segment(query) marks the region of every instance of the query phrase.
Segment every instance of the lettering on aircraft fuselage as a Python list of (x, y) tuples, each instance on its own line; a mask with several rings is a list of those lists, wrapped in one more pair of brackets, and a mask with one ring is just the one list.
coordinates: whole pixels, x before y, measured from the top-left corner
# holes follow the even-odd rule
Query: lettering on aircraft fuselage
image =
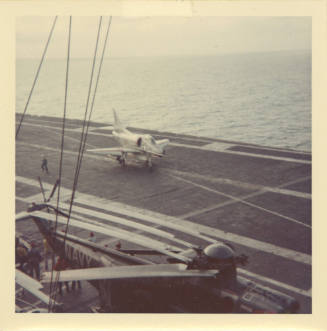
[(68, 260), (69, 260), (75, 265), (79, 267), (84, 268), (93, 267), (101, 265), (100, 261), (95, 257), (97, 256), (91, 256), (88, 252), (92, 253), (88, 250), (83, 248), (82, 246), (76, 247), (72, 245), (66, 243), (65, 248), (65, 254)]

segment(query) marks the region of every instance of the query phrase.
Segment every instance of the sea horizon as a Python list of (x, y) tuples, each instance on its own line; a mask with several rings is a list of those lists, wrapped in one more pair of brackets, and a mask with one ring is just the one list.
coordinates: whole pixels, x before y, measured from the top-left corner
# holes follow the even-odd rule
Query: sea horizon
[[(138, 57), (105, 57), (94, 106), (93, 122), (112, 123), (112, 107), (117, 110), (123, 122), (133, 127), (250, 143), (271, 147), (282, 147), (311, 152), (311, 52), (307, 50), (300, 50), (282, 51), (220, 54)], [(66, 60), (59, 57), (45, 60), (28, 109), (27, 114), (61, 117), (63, 107)], [(74, 57), (71, 61), (67, 110), (67, 118), (81, 119), (85, 109), (92, 59)], [(16, 113), (22, 113), (39, 63), (37, 59), (18, 58), (17, 62), (16, 75)]]

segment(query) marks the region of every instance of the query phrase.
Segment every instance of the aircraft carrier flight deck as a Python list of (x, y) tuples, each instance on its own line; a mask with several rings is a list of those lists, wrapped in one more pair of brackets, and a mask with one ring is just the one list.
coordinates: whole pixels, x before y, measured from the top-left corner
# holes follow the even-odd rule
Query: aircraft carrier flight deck
[[(131, 128), (133, 132), (151, 133), (157, 140), (167, 138), (171, 141), (163, 158), (154, 160), (153, 169), (128, 161), (123, 168), (115, 159), (85, 152), (78, 182), (74, 205), (89, 218), (97, 211), (110, 215), (116, 215), (144, 223), (148, 220), (156, 220), (155, 228), (164, 228), (165, 222), (176, 223), (185, 227), (194, 226), (202, 233), (218, 240), (232, 245), (239, 254), (243, 253), (249, 257), (249, 264), (237, 270), (241, 275), (296, 298), (300, 304), (300, 313), (311, 313), (311, 289), (312, 285), (311, 258), (312, 237), (311, 224), (312, 211), (311, 188), (311, 153), (222, 140), (135, 129)], [(58, 118), (26, 116), (16, 142), (16, 215), (24, 212), (31, 203), (43, 200), (38, 179), (40, 175), (47, 197), (58, 177), (61, 141), (62, 120)], [(68, 204), (71, 196), (82, 125), (79, 120), (66, 120), (61, 187), (61, 202)], [(98, 300), (97, 291), (84, 280), (81, 289), (63, 295), (56, 300), (63, 302), (64, 312), (91, 312)], [(90, 123), (86, 149), (118, 146), (112, 136), (112, 126), (108, 123)], [(30, 220), (16, 221), (16, 230), (30, 240), (35, 240), (42, 248), (42, 238), (35, 224)], [(96, 242), (114, 248), (119, 240), (96, 233)], [(69, 232), (86, 239), (89, 234), (86, 230), (70, 228)], [(49, 174), (41, 171), (42, 155), (47, 157)], [(123, 248), (136, 247), (130, 243), (120, 240)], [(203, 245), (200, 239), (193, 244)], [(16, 121), (21, 119), (17, 114)]]

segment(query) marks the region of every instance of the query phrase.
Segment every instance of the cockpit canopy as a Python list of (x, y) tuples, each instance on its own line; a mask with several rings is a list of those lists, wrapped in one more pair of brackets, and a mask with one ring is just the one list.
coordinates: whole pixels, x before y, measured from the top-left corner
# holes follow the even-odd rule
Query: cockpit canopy
[(152, 145), (156, 145), (156, 140), (150, 135), (145, 135), (144, 138), (144, 140), (152, 144)]
[(137, 141), (137, 146), (140, 147), (141, 147), (143, 140), (145, 143), (155, 146), (156, 144), (157, 146), (156, 141), (152, 136), (147, 134), (148, 135), (143, 135), (143, 136), (138, 138)]

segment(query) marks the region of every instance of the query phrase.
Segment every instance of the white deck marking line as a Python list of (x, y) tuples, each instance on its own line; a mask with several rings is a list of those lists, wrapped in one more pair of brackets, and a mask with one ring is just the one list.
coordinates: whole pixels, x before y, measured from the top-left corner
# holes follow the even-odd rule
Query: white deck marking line
[(230, 148), (236, 145), (237, 144), (226, 143), (216, 142), (212, 142), (208, 144), (207, 144), (201, 147), (207, 149), (211, 151), (214, 151), (223, 152), (229, 148)]
[(307, 290), (300, 289), (282, 282), (277, 281), (267, 277), (254, 273), (251, 272), (241, 268), (237, 268), (239, 274), (242, 274), (259, 280), (276, 286), (277, 287), (285, 289), (294, 293), (302, 295), (302, 296), (311, 297), (311, 290), (305, 291)]
[[(191, 258), (176, 253), (174, 253), (170, 250), (178, 250), (179, 248), (144, 236), (139, 234), (137, 235), (135, 234), (131, 236), (131, 233), (128, 231), (116, 228), (112, 226), (102, 224), (98, 222), (89, 220), (89, 222), (83, 221), (70, 217), (69, 226), (77, 227), (86, 230), (98, 233), (105, 234), (109, 236), (119, 238), (138, 245), (149, 248), (154, 249), (168, 256), (176, 258), (185, 262), (189, 262)], [(49, 214), (45, 212), (39, 211), (35, 211), (30, 214), (37, 217), (44, 218), (52, 222), (57, 222), (66, 225), (67, 223), (67, 218), (62, 216), (61, 215), (57, 217), (53, 214)]]
[[(21, 182), (21, 183), (36, 187), (39, 187), (40, 185), (38, 181), (36, 180), (25, 177), (20, 176), (16, 175), (16, 181)], [(43, 183), (42, 183), (44, 188), (48, 190), (49, 189), (51, 189), (52, 185), (45, 182)]]
[(235, 234), (223, 231), (206, 226), (197, 224), (177, 218), (138, 208), (103, 199), (88, 195), (83, 194), (78, 199), (79, 202), (89, 205), (92, 201), (93, 206), (101, 208), (105, 210), (119, 213), (123, 215), (134, 217), (142, 220), (151, 222), (168, 227), (175, 224), (178, 231), (177, 226), (185, 229), (190, 228), (197, 230), (201, 233), (206, 234), (221, 239), (233, 242), (245, 246), (259, 250), (275, 255), (306, 264), (311, 264), (311, 256), (290, 249), (284, 248), (278, 246)]
[[(218, 144), (233, 146), (240, 146), (248, 148), (256, 149), (260, 148), (260, 149), (269, 151), (286, 152), (292, 154), (305, 154), (310, 156), (313, 153), (306, 151), (298, 150), (293, 150), (282, 148), (266, 146), (255, 145), (242, 142), (228, 141), (221, 141), (213, 138), (209, 138), (198, 136), (189, 137), (185, 136), (178, 136), (178, 133), (163, 133), (158, 131), (158, 136), (162, 136), (164, 138), (168, 138), (172, 139), (177, 138), (177, 139), (193, 141), (199, 142), (203, 143), (207, 145)], [(107, 123), (108, 124), (100, 127), (98, 126), (90, 126), (88, 131), (93, 131), (100, 128), (103, 129), (112, 129), (114, 125)], [(35, 123), (27, 122), (30, 121), (38, 122), (39, 121), (44, 122), (55, 123), (52, 121), (37, 119), (28, 119), (25, 123), (30, 125), (41, 126)], [(107, 136), (112, 134), (101, 134)], [(138, 128), (138, 130), (142, 130), (142, 128)], [(82, 127), (82, 123), (79, 127), (80, 128)], [(62, 123), (56, 122), (60, 125)], [(71, 124), (77, 126), (77, 124)], [(69, 129), (72, 130), (77, 130), (75, 129)], [(57, 129), (60, 130), (60, 128)]]
[[(24, 124), (32, 126), (47, 128), (58, 130), (61, 130), (61, 127), (45, 126), (36, 122), (40, 121), (42, 122), (55, 123), (52, 121), (42, 120), (36, 119), (28, 119), (30, 120), (25, 120)], [(108, 137), (113, 135), (109, 133), (105, 133), (93, 132), (94, 130), (103, 129), (107, 129), (111, 130), (113, 129), (113, 125), (112, 124), (108, 124), (100, 127), (93, 126), (89, 128), (89, 132), (93, 134), (94, 135), (104, 136)], [(213, 141), (212, 140), (198, 137), (193, 138), (181, 137), (177, 137), (178, 139), (189, 140), (194, 141), (195, 140), (198, 142), (202, 142), (206, 144), (207, 144)], [(66, 130), (72, 131), (81, 130), (82, 126), (77, 127), (79, 128), (66, 128)], [(174, 138), (177, 136), (173, 135), (165, 134), (162, 135), (162, 136), (170, 138)], [(59, 125), (63, 123), (55, 122)], [(158, 136), (159, 134), (161, 137), (161, 132), (158, 132)], [(32, 121), (32, 122), (28, 122), (28, 121)], [(33, 121), (34, 120), (34, 124)]]
[(29, 199), (28, 198), (24, 198), (18, 197), (16, 195), (15, 200), (21, 201), (27, 203), (29, 203)]
[(294, 180), (284, 184), (277, 187), (271, 187), (262, 185), (243, 182), (226, 178), (219, 178), (210, 176), (206, 176), (194, 173), (180, 171), (174, 170), (169, 169), (168, 171), (178, 176), (185, 176), (206, 181), (209, 181), (213, 183), (219, 183), (247, 189), (252, 190), (256, 190), (264, 191), (281, 194), (308, 199), (311, 199), (311, 194), (292, 190), (287, 189), (283, 189), (283, 187), (302, 182), (307, 180), (311, 178), (310, 176)]
[[(185, 229), (193, 229), (209, 236), (227, 241), (270, 254), (304, 264), (311, 265), (312, 259), (310, 255), (264, 242), (258, 240), (228, 232), (223, 231), (218, 229), (188, 221), (183, 220), (179, 218), (166, 215), (151, 211), (112, 201), (87, 194), (78, 193), (75, 201), (80, 202), (88, 206), (91, 205), (102, 209), (108, 211), (116, 212), (122, 215), (130, 216), (142, 220), (162, 225), (167, 227), (174, 225), (179, 228), (181, 227)], [(38, 181), (30, 179), (24, 177), (16, 176), (16, 180), (30, 185), (39, 186)], [(42, 184), (46, 187), (45, 183)]]
[[(30, 196), (26, 198), (14, 197), (17, 199), (19, 199), (25, 202), (39, 202), (44, 200), (43, 196), (41, 192)], [(16, 181), (21, 182), (23, 183), (31, 186), (40, 188), (40, 185), (38, 181), (24, 177), (18, 176), (16, 176)], [(61, 193), (61, 196), (60, 201), (64, 201), (64, 199), (71, 198), (71, 193), (73, 192), (69, 189), (62, 187), (60, 189)], [(52, 190), (55, 183), (51, 184), (50, 184), (46, 182), (42, 182), (43, 187), (45, 191), (45, 192), (50, 191)]]
[(175, 178), (195, 186), (211, 192), (220, 195), (227, 197), (231, 199), (250, 206), (256, 209), (258, 209), (264, 211), (268, 213), (282, 218), (300, 225), (311, 229), (311, 226), (295, 219), (281, 214), (267, 209), (251, 203), (243, 200), (240, 198), (232, 196), (228, 194), (226, 194), (217, 190), (212, 189), (200, 184), (195, 183), (191, 181), (184, 179), (178, 176), (172, 175)]
[[(303, 296), (310, 297), (312, 296), (311, 289), (306, 291), (307, 290), (300, 289), (282, 282), (274, 280), (270, 278), (239, 268), (238, 269), (239, 274), (242, 274), (247, 276), (267, 283), (276, 287), (285, 289), (292, 292)], [(121, 239), (113, 238), (109, 240), (107, 239), (102, 241), (98, 244), (109, 245), (119, 241)]]
[(33, 305), (37, 308), (35, 309), (38, 309), (38, 305), (42, 303), (42, 301), (40, 300), (38, 300), (31, 305)]
[[(279, 148), (269, 147), (257, 145), (249, 145), (239, 142), (241, 143), (235, 142), (225, 142), (215, 141), (203, 146), (201, 146), (209, 150), (215, 151), (220, 151), (226, 149), (224, 148), (237, 147), (244, 147), (250, 149), (255, 149), (268, 152), (270, 151), (287, 153), (296, 155), (303, 154), (310, 156), (311, 156), (311, 153), (309, 152), (292, 150), (288, 150), (283, 148)], [(259, 154), (254, 151), (253, 153), (249, 152), (251, 153), (249, 154)]]
[[(293, 150), (285, 148), (279, 147), (281, 148), (275, 147), (264, 146), (249, 144), (241, 142), (234, 142), (236, 141), (227, 142), (221, 141), (223, 142), (217, 141), (213, 141), (212, 144), (216, 144), (223, 143), (229, 144), (233, 146), (241, 147), (245, 147), (251, 149), (258, 149), (262, 150), (271, 151), (283, 152), (293, 154), (304, 154), (310, 156), (311, 156), (312, 153), (307, 151), (297, 150)], [(207, 145), (211, 145), (211, 142), (210, 144)]]
[[(180, 218), (187, 219), (187, 218), (196, 216), (225, 206), (237, 203), (239, 202), (235, 200), (229, 200), (224, 202), (210, 206), (206, 208), (201, 209), (181, 215), (177, 216)], [(260, 190), (241, 197), (239, 198), (243, 199), (246, 199), (264, 194), (268, 191), (270, 191), (268, 186), (266, 191)], [(285, 186), (290, 185), (304, 181), (312, 177), (304, 177), (284, 184), (281, 187)]]
[[(173, 234), (162, 230), (132, 221), (124, 219), (120, 217), (103, 213), (92, 209), (88, 209), (74, 205), (73, 208), (74, 217), (77, 218), (77, 215), (74, 213), (81, 213), (84, 217), (91, 216), (99, 218), (106, 222), (119, 224), (134, 228), (134, 229), (141, 230), (144, 234), (144, 232), (148, 232), (158, 236), (180, 244), (186, 247), (194, 247), (194, 245), (179, 239)], [(64, 210), (69, 209), (69, 204), (63, 204)]]
[(17, 214), (15, 214), (15, 219), (16, 221), (19, 220), (19, 219), (25, 217), (23, 218), (28, 217), (29, 213), (27, 211), (23, 211)]
[[(59, 132), (55, 132), (61, 130), (63, 129), (54, 127), (51, 126), (41, 125), (30, 123), (25, 123), (30, 126), (36, 126), (38, 127), (42, 126), (42, 128), (45, 128), (50, 130), (55, 134), (59, 136), (63, 135), (62, 134), (61, 131)], [(68, 131), (73, 132), (77, 132), (81, 131), (81, 129), (80, 127), (72, 129), (73, 128), (65, 128), (65, 138), (70, 139), (79, 143), (80, 143), (80, 137), (79, 139), (68, 136), (66, 132)], [(96, 146), (86, 143), (85, 145), (89, 146), (93, 148), (96, 148)]]
[[(33, 202), (35, 203), (39, 203), (44, 201), (43, 195), (40, 193), (41, 194), (37, 194), (30, 196), (27, 198), (17, 197), (16, 195), (15, 199), (29, 204)], [(65, 202), (66, 200), (70, 200), (71, 196), (71, 192), (68, 192), (68, 189), (67, 192), (68, 193), (61, 192), (60, 197), (60, 202)], [(49, 189), (44, 190), (50, 192), (50, 189)], [(63, 191), (65, 191), (64, 189)]]
[[(307, 160), (293, 159), (295, 158), (280, 157), (268, 155), (259, 154), (242, 152), (232, 151), (224, 150), (226, 149), (220, 150), (219, 148), (219, 152), (244, 156), (248, 156), (252, 157), (269, 159), (290, 162), (306, 164), (311, 164), (312, 162)], [(211, 143), (204, 146), (203, 146), (184, 144), (175, 143), (170, 141), (169, 145), (171, 146), (189, 148), (201, 150), (212, 151), (217, 151), (217, 149), (211, 149), (205, 146), (209, 146), (213, 144)], [(103, 136), (109, 137), (107, 136), (112, 136), (112, 134), (106, 134), (90, 131), (88, 132), (91, 134)], [(56, 128), (48, 126), (42, 126), (43, 128), (48, 128), (54, 130), (60, 130), (60, 128)], [(34, 126), (41, 126), (41, 125), (36, 124), (26, 123), (27, 125)], [(68, 129), (67, 127), (66, 131), (69, 131), (76, 132), (76, 129)], [(90, 147), (96, 148), (96, 146), (89, 145), (92, 146)], [(232, 145), (237, 145), (237, 143), (236, 143)], [(179, 138), (177, 137), (177, 139), (181, 139)], [(227, 143), (223, 143), (221, 144), (225, 144)], [(260, 146), (257, 147), (260, 148)], [(73, 139), (75, 138), (70, 138)]]
[(77, 198), (78, 201), (87, 205), (93, 204), (93, 206), (101, 208), (107, 211), (117, 212), (122, 215), (130, 216), (142, 220), (168, 227), (175, 225), (178, 231), (178, 228), (189, 229), (193, 229), (199, 231), (199, 233), (211, 236), (220, 240), (224, 240), (228, 241), (257, 250), (288, 259), (293, 261), (311, 265), (311, 256), (307, 254), (281, 247), (254, 239), (229, 232), (226, 232), (218, 229), (188, 221), (183, 220), (178, 218), (139, 208), (108, 200), (98, 198), (94, 196), (83, 194)]
[(92, 131), (95, 130), (100, 130), (98, 129), (103, 130), (111, 130), (115, 127), (112, 125), (105, 125), (107, 126), (96, 127), (92, 127)]
[[(43, 123), (47, 123), (58, 124), (58, 125), (61, 129), (62, 125), (62, 122), (53, 120), (48, 120), (36, 118), (26, 118), (24, 122), (24, 124), (32, 124), (42, 126), (42, 124), (38, 124), (39, 122)], [(72, 125), (81, 127), (83, 125), (73, 124), (69, 124)]]
[[(205, 208), (199, 209), (180, 215), (178, 215), (178, 218), (185, 219), (201, 215), (208, 212), (233, 204), (239, 203), (239, 201), (237, 200), (232, 200), (232, 199), (224, 202), (209, 206)], [(251, 194), (241, 196), (239, 199), (246, 199), (264, 194), (266, 192), (264, 191), (255, 191), (257, 192), (249, 193)]]
[[(46, 151), (60, 152), (60, 149), (58, 148), (43, 146), (44, 145), (33, 144), (22, 142), (16, 142), (16, 144), (29, 146), (34, 148), (48, 150)], [(109, 161), (110, 162), (114, 160), (112, 159), (97, 155), (86, 153), (86, 154), (84, 153), (83, 157), (87, 157), (90, 158), (107, 162)], [(69, 150), (65, 150), (64, 153), (65, 154), (76, 155), (77, 157), (78, 153), (78, 152), (73, 151)]]
[[(203, 176), (198, 174), (182, 172), (177, 170), (169, 169), (164, 169), (164, 171), (175, 174), (180, 175), (187, 176), (204, 180), (208, 180), (215, 183), (219, 183), (226, 184), (248, 189), (269, 191), (275, 193), (281, 194), (298, 197), (300, 198), (311, 199), (311, 194), (302, 192), (285, 189), (281, 188), (286, 185), (290, 185), (299, 182), (309, 179), (311, 177), (306, 177), (302, 179), (282, 185), (280, 188), (263, 186), (244, 182), (236, 181), (230, 179), (224, 178), (216, 178), (209, 176)], [(25, 145), (30, 146), (35, 148), (58, 152), (60, 149), (56, 148), (48, 147), (36, 144), (32, 144), (21, 142), (16, 142), (16, 144)], [(85, 153), (84, 156), (90, 158), (113, 163), (117, 163), (114, 159), (92, 154)], [(77, 152), (67, 150), (63, 152), (72, 155), (78, 155)]]
[[(311, 291), (312, 293), (311, 289), (307, 291), (303, 290), (281, 282), (273, 280), (273, 279), (265, 277), (255, 273), (249, 272), (249, 271), (238, 268), (238, 269), (240, 273), (262, 281), (264, 281), (268, 283), (276, 286), (280, 288), (283, 288), (292, 292), (305, 296), (310, 297), (312, 296)], [(106, 243), (109, 244), (112, 242), (117, 242), (119, 239), (114, 238), (110, 240), (106, 240)], [(45, 183), (46, 185), (44, 186), (49, 186), (48, 189), (50, 189), (52, 185)], [(35, 184), (33, 180), (28, 184)], [(28, 200), (30, 200), (29, 197)]]
[[(186, 228), (177, 224), (165, 223), (165, 221), (158, 220), (153, 218), (148, 218), (144, 215), (140, 216), (142, 217), (136, 217), (136, 219), (137, 218), (143, 221), (147, 221), (151, 223), (157, 224), (156, 228), (163, 226), (179, 231), (185, 234), (186, 233), (197, 238), (199, 238), (205, 241), (207, 241), (211, 243), (215, 243), (217, 241), (216, 240), (207, 236), (205, 236), (198, 231), (191, 227)], [(97, 202), (93, 199), (97, 199), (97, 197), (84, 194), (82, 194), (79, 198), (74, 201), (76, 201), (87, 205), (89, 204), (85, 201), (91, 198), (92, 204)], [(98, 207), (106, 211), (111, 211), (110, 209), (109, 209), (105, 206), (101, 204), (98, 204), (93, 206)], [(133, 215), (130, 215), (126, 213), (122, 213), (119, 209), (118, 213), (125, 216), (131, 216), (135, 218)], [(106, 203), (111, 203), (111, 201), (107, 200)], [(116, 210), (117, 209), (113, 210), (112, 211), (117, 212)]]
[[(247, 271), (242, 269), (238, 268), (239, 271), (244, 274), (253, 278), (270, 283), (280, 288), (283, 288), (293, 292), (299, 294), (306, 296), (311, 296), (307, 291), (300, 289), (297, 288), (269, 278), (253, 273)], [(87, 215), (91, 215), (94, 213), (89, 209), (88, 209), (81, 207), (74, 206), (74, 210)], [(105, 219), (110, 216), (103, 213), (100, 213), (96, 212), (95, 216)], [(114, 238), (110, 240), (105, 240), (104, 243), (109, 244), (114, 243), (112, 242), (116, 242), (120, 239)], [(76, 218), (76, 214), (74, 217)]]
[[(311, 161), (290, 158), (284, 157), (280, 157), (268, 155), (259, 154), (242, 152), (234, 151), (222, 150), (218, 151), (222, 153), (231, 154), (245, 156), (260, 158), (276, 160), (288, 162), (291, 162), (305, 164), (311, 164)], [(169, 145), (180, 147), (196, 149), (211, 151), (215, 152), (216, 150), (209, 149), (204, 146), (198, 146), (182, 144), (174, 143), (170, 143)]]

